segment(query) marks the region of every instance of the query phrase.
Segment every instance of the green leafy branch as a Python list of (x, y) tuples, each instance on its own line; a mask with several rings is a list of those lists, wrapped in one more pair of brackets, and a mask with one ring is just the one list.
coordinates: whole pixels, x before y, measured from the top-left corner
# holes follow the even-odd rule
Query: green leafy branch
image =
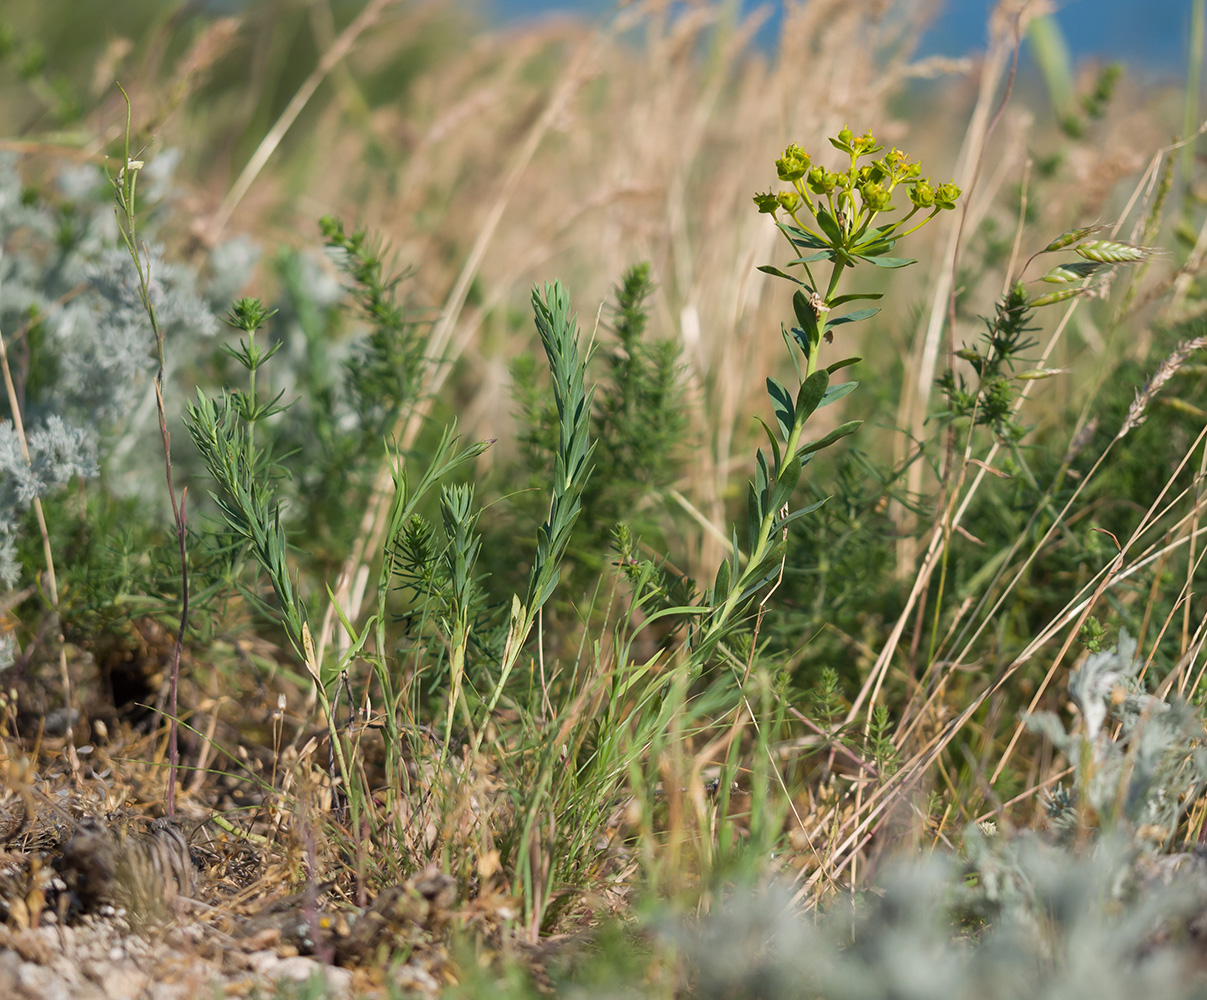
[(955, 356), (969, 363), (977, 378), (975, 387), (951, 368), (937, 380), (948, 407), (938, 415), (944, 420), (969, 420), (973, 426), (989, 426), (1000, 441), (1015, 446), (1026, 431), (1016, 419), (1019, 384), (1064, 373), (1062, 369), (1030, 369), (1015, 371), (1021, 353), (1036, 345), (1036, 341), (1027, 337), (1035, 310), (1094, 293), (1103, 283), (1097, 280), (1116, 266), (1146, 262), (1153, 254), (1150, 248), (1107, 239), (1092, 238), (1103, 226), (1087, 226), (1065, 232), (1030, 257), (1022, 272), (1039, 256), (1064, 251), (1081, 258), (1053, 266), (1036, 280), (1056, 288), (1032, 296), (1022, 280), (1015, 281), (995, 306), (995, 317), (984, 320), (985, 328), (980, 345), (958, 349)]
[[(537, 547), (525, 598), (513, 595), (508, 631), (500, 665), (499, 677), (485, 707), (484, 720), (495, 709), (538, 613), (555, 590), (560, 576), (561, 560), (581, 509), (581, 497), (590, 477), (595, 446), (591, 434), (591, 392), (586, 389), (585, 377), (588, 358), (580, 356), (577, 326), (568, 295), (559, 281), (545, 286), (544, 293), (534, 287), (532, 298), (536, 326), (550, 366), (558, 421), (558, 433), (554, 465), (552, 497), (547, 518), (538, 529)], [(484, 725), (475, 738), (474, 751), (480, 746)]]
[(392, 273), (387, 269), (386, 246), (363, 229), (347, 230), (342, 220), (325, 215), (320, 221), (320, 229), (327, 247), (339, 252), (336, 265), (352, 279), (351, 294), (370, 327), (368, 336), (346, 363), (346, 379), (351, 401), (363, 427), (363, 440), (375, 444), (396, 422), (400, 413), (419, 399), (422, 377), (427, 365), (425, 354), (426, 339), (419, 335), (423, 325), (408, 307), (407, 300), (399, 300), (398, 285), (409, 276), (408, 272)]
[[(272, 314), (258, 299), (240, 299), (234, 306), (226, 322), (248, 334), (238, 349), (227, 349), (249, 371), (249, 392), (226, 389), (214, 400), (199, 390), (197, 402), (188, 404), (185, 420), (190, 434), (218, 488), (210, 492), (228, 528), (245, 543), (267, 576), (276, 594), (278, 612), (284, 621), (291, 642), (314, 681), (344, 788), (351, 789), (351, 774), (309, 628), (305, 605), (287, 562), (288, 545), (281, 519), (281, 506), (273, 485), (271, 458), (254, 444), (255, 422), (281, 410), (276, 404), (281, 396), (262, 404), (256, 397), (256, 372), (275, 352), (275, 347), (264, 351), (256, 345), (255, 334)], [(253, 597), (253, 601), (271, 615), (273, 610)]]

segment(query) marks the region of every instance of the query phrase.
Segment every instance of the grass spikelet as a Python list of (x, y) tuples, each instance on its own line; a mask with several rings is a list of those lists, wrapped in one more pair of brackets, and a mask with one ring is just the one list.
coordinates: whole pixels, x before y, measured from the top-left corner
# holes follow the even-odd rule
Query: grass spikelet
[(1102, 266), (1100, 262), (1094, 261), (1085, 261), (1066, 264), (1055, 267), (1042, 276), (1040, 280), (1050, 283), (1061, 284), (1083, 280), (1089, 277)]
[(1153, 254), (1151, 249), (1115, 241), (1103, 240), (1092, 240), (1074, 247), (1074, 251), (1089, 260), (1109, 264), (1128, 263), (1141, 261)]
[(1085, 293), (1089, 289), (1082, 287), (1076, 288), (1066, 288), (1051, 292), (1030, 300), (1029, 305), (1032, 308), (1036, 308), (1057, 303), (1077, 296)]
[(1066, 248), (1104, 227), (1097, 225), (1067, 231), (1043, 248), (1040, 252), (1045, 253), (1055, 252)]

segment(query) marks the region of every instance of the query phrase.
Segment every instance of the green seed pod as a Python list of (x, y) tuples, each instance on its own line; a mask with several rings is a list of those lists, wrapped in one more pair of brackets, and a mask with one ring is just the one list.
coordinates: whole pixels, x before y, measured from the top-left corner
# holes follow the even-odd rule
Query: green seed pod
[(876, 140), (868, 129), (862, 136), (854, 139), (850, 143), (851, 148), (856, 156), (868, 156), (880, 151), (883, 147), (876, 144)]
[(753, 196), (753, 200), (758, 208), (759, 213), (775, 215), (780, 206), (778, 196), (773, 193), (757, 193)]
[(952, 180), (939, 186), (935, 192), (935, 204), (942, 209), (954, 209), (956, 201), (962, 192), (960, 188)]
[(848, 126), (844, 126), (835, 138), (830, 139), (831, 144), (840, 150), (849, 153), (853, 152), (852, 145), (855, 136)]
[(830, 194), (838, 184), (838, 175), (822, 166), (811, 168), (808, 174), (808, 186), (815, 194), (822, 195)]
[(779, 179), (786, 182), (792, 182), (805, 176), (810, 167), (811, 158), (798, 144), (792, 143), (784, 152), (783, 156), (775, 161)]
[(875, 212), (883, 211), (891, 207), (892, 197), (890, 193), (884, 189), (880, 183), (868, 182), (861, 185), (859, 189), (864, 205), (871, 210)]
[(913, 184), (910, 188), (909, 195), (911, 202), (919, 208), (929, 208), (935, 205), (935, 192), (928, 179), (922, 179)]

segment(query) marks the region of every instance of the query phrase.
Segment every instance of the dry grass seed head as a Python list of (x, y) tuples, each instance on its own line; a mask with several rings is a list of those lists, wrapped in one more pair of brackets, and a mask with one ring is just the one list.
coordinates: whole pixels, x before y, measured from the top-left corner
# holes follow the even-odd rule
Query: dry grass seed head
[(1130, 407), (1116, 438), (1122, 438), (1131, 430), (1143, 422), (1145, 410), (1161, 389), (1177, 372), (1194, 352), (1207, 346), (1207, 337), (1198, 337), (1178, 344), (1174, 351), (1163, 360), (1153, 375), (1136, 393), (1136, 397)]

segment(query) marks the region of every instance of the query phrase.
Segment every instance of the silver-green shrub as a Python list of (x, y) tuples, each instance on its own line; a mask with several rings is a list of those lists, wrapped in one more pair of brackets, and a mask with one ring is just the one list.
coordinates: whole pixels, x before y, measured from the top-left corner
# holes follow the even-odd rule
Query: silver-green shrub
[(960, 852), (889, 862), (870, 888), (832, 902), (817, 913), (801, 916), (785, 887), (738, 892), (708, 917), (665, 927), (661, 936), (684, 957), (690, 995), (702, 998), (824, 998), (828, 1000), (1033, 1000), (1131, 1000), (1136, 997), (1169, 1000), (1207, 996), (1207, 974), (1202, 937), (1207, 928), (1207, 852), (1173, 848), (1178, 822), (1199, 797), (1207, 780), (1202, 716), (1189, 705), (1148, 695), (1137, 678), (1136, 641), (1123, 632), (1115, 650), (1092, 654), (1068, 684), (1082, 721), (1070, 731), (1051, 713), (1032, 716), (1027, 723), (1053, 741), (1074, 767), (1074, 780), (1041, 800), (1047, 821), (1042, 830), (999, 830), (991, 824), (969, 826)]

